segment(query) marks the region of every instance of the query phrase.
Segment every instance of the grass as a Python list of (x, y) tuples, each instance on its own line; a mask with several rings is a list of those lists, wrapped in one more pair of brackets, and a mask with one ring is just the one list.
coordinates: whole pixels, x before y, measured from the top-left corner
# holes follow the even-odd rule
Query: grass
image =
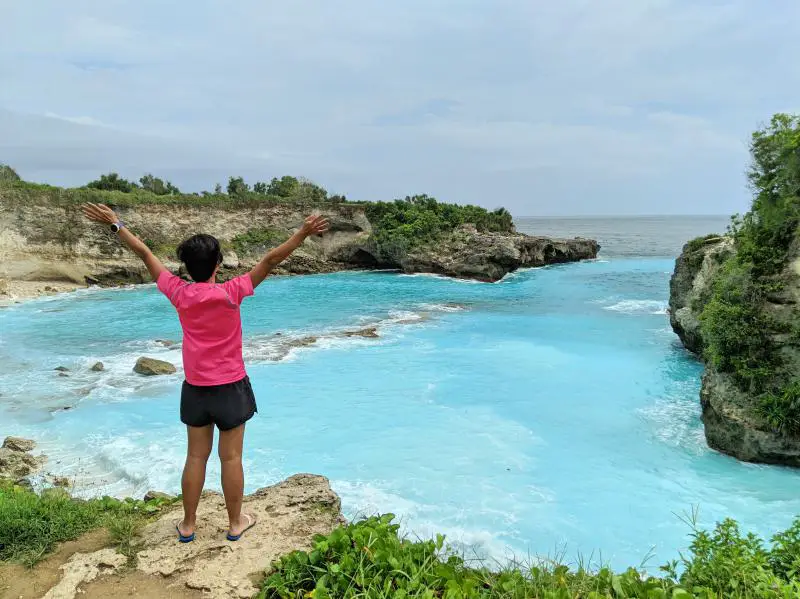
[(434, 540), (410, 540), (399, 534), (399, 527), (390, 515), (371, 518), (336, 529), (330, 535), (316, 537), (311, 551), (296, 551), (280, 559), (262, 585), (260, 599), (341, 599), (418, 597), (428, 599), (509, 598), (578, 599), (625, 598), (658, 599), (787, 598), (800, 596), (800, 581), (796, 577), (800, 560), (800, 519), (787, 530), (776, 534), (768, 545), (754, 535), (742, 533), (734, 521), (727, 519), (710, 532), (698, 530), (695, 518), (687, 520), (692, 532), (690, 549), (681, 559), (661, 567), (659, 576), (651, 576), (632, 567), (618, 574), (607, 567), (580, 564), (572, 568), (556, 562), (541, 561), (492, 569), (479, 565), (475, 566), (449, 551), (441, 534)]
[(146, 503), (130, 499), (123, 501), (108, 497), (86, 501), (75, 499), (62, 489), (49, 489), (39, 494), (24, 488), (7, 483), (0, 483), (0, 561), (12, 561), (31, 567), (40, 561), (60, 543), (76, 539), (89, 531), (103, 527), (107, 528), (113, 543), (119, 551), (132, 560), (138, 546), (137, 536), (140, 528), (165, 505), (170, 504), (170, 500), (158, 499)]
[(231, 240), (230, 244), (240, 257), (253, 253), (262, 254), (268, 249), (279, 245), (288, 239), (290, 235), (286, 230), (270, 227), (249, 230), (245, 233), (237, 235)]

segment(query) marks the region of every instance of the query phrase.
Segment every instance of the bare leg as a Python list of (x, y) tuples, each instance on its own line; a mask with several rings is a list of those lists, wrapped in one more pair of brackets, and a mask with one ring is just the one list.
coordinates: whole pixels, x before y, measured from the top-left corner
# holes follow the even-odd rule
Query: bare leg
[(179, 525), (180, 533), (185, 536), (191, 535), (194, 531), (196, 526), (196, 513), (205, 480), (207, 462), (213, 445), (214, 429), (213, 424), (202, 427), (195, 427), (187, 426), (187, 435), (188, 441), (187, 456), (182, 479), (182, 493), (184, 512), (184, 519)]
[(221, 463), (222, 481), (222, 487), (229, 519), (229, 531), (231, 535), (239, 535), (252, 521), (242, 515), (242, 511), (244, 483), (244, 476), (242, 464), (242, 454), (245, 425), (244, 424), (231, 430), (220, 431), (219, 446), (219, 455)]

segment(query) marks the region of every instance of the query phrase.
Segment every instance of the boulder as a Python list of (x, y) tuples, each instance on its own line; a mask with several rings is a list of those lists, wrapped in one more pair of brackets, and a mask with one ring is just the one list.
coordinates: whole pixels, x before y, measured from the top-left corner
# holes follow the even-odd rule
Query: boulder
[(59, 366), (54, 369), (54, 370), (60, 372), (65, 373), (70, 371), (70, 369), (66, 367), (62, 366)]
[(42, 456), (32, 456), (30, 453), (12, 450), (7, 448), (0, 448), (0, 479), (5, 479), (18, 480), (24, 478), (33, 474), (40, 470), (46, 459)]
[(156, 343), (163, 346), (168, 348), (177, 345), (178, 342), (174, 341), (175, 340), (163, 339), (158, 339), (154, 341)]
[(68, 489), (71, 485), (71, 481), (68, 477), (60, 476), (52, 476), (52, 483), (55, 487)]
[(223, 257), (222, 266), (226, 268), (239, 268), (240, 262), (238, 255), (234, 251), (231, 250), (224, 252)]
[(7, 436), (3, 443), (2, 448), (17, 452), (30, 452), (37, 446), (35, 441), (19, 437)]
[(174, 374), (178, 371), (175, 366), (168, 362), (147, 357), (140, 357), (137, 361), (133, 369), (138, 374), (149, 376)]
[(94, 372), (100, 372), (105, 370), (104, 364), (101, 362), (96, 362), (91, 368), (90, 370)]
[(175, 496), (165, 493), (157, 491), (151, 490), (144, 495), (143, 500), (146, 502), (152, 501), (158, 499), (162, 499), (171, 501), (175, 499)]

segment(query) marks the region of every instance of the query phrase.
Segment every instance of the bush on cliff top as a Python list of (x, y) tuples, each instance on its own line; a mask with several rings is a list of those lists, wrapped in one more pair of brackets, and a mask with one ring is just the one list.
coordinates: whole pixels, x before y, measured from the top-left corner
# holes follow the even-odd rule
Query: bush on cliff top
[(376, 247), (374, 249), (379, 258), (388, 263), (397, 264), (401, 262), (405, 252), (415, 246), (436, 241), (443, 234), (451, 232), (459, 226), (465, 224), (473, 224), (479, 232), (496, 232), (509, 233), (514, 231), (513, 219), (510, 213), (502, 207), (493, 211), (477, 206), (440, 203), (434, 198), (423, 194), (412, 196), (390, 202), (375, 202), (367, 205), (367, 215), (373, 227), (372, 240)]
[(706, 357), (717, 369), (731, 374), (737, 384), (743, 391), (757, 396), (761, 415), (769, 414), (767, 423), (785, 433), (800, 433), (800, 427), (793, 425), (796, 415), (789, 410), (794, 403), (780, 399), (788, 395), (785, 388), (793, 376), (784, 370), (773, 336), (781, 331), (779, 325), (768, 317), (762, 309), (767, 295), (784, 286), (779, 276), (785, 266), (800, 223), (800, 117), (779, 114), (774, 116), (769, 125), (753, 134), (750, 148), (752, 161), (748, 177), (754, 196), (750, 213), (733, 218), (730, 231), (735, 241), (736, 252), (725, 263), (700, 317)]
[(734, 520), (725, 520), (709, 533), (693, 527), (692, 542), (687, 556), (661, 568), (662, 576), (649, 576), (632, 568), (620, 574), (603, 567), (595, 569), (582, 565), (572, 569), (564, 565), (545, 561), (526, 566), (518, 564), (499, 570), (471, 566), (463, 559), (447, 551), (442, 536), (426, 541), (412, 541), (402, 537), (392, 515), (371, 518), (334, 530), (329, 536), (317, 536), (309, 552), (294, 552), (280, 559), (263, 584), (260, 598), (266, 599), (312, 598), (317, 599), (409, 597), (457, 599), (466, 598), (627, 598), (784, 598), (800, 596), (800, 582), (796, 578), (800, 560), (800, 518), (787, 530), (776, 535), (769, 546), (752, 534), (742, 534)]

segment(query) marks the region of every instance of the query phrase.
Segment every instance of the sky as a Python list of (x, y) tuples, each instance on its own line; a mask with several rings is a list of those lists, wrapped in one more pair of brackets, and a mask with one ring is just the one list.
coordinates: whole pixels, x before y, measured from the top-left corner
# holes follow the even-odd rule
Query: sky
[(252, 182), (286, 174), (301, 175), (353, 200), (386, 200), (424, 192), (444, 201), (506, 207), (515, 215), (728, 214), (746, 209), (750, 195), (745, 182), (750, 134), (777, 112), (796, 112), (800, 87), (800, 1), (788, 0), (311, 0), (37, 1), (0, 0), (0, 161), (14, 166), (24, 179), (76, 187), (110, 170), (135, 180), (148, 171), (192, 192), (210, 188), (234, 174)]

